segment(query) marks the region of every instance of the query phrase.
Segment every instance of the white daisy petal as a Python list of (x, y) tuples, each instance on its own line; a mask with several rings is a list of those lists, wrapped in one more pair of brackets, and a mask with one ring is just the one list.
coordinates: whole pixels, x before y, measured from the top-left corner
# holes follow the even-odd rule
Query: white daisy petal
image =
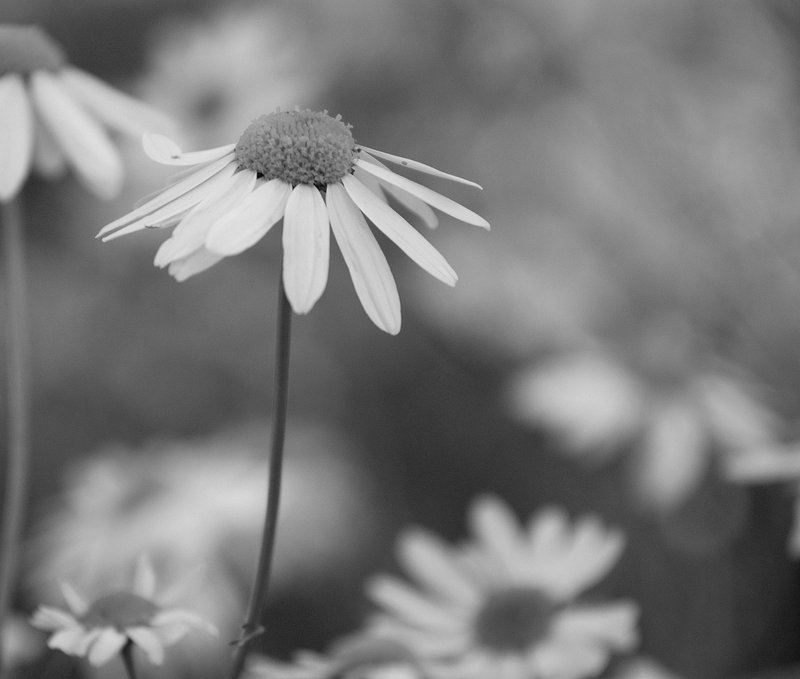
[(361, 213), (340, 184), (332, 184), (327, 187), (326, 196), (328, 214), (333, 233), (351, 276), (357, 295), (370, 319), (381, 329), (391, 334), (398, 334), (401, 324), (400, 301), (395, 282), (387, 261), (380, 247)]
[(128, 640), (127, 635), (111, 627), (107, 627), (102, 629), (100, 633), (91, 645), (88, 654), (88, 659), (91, 665), (100, 666), (107, 662), (115, 655), (120, 652)]
[(516, 580), (520, 571), (525, 569), (524, 554), (522, 548), (522, 532), (515, 516), (507, 505), (496, 496), (484, 496), (477, 499), (470, 508), (469, 517), (470, 526), (476, 536), (485, 547), (507, 571), (509, 576)]
[(594, 644), (566, 643), (558, 637), (541, 643), (535, 647), (530, 657), (529, 664), (534, 672), (533, 676), (552, 677), (568, 677), (572, 679), (595, 676), (605, 667), (609, 659), (609, 652), (604, 647)]
[(283, 230), (283, 279), (287, 296), (295, 313), (301, 314), (308, 313), (324, 291), (327, 282), (329, 261), (329, 242), (330, 232), (325, 204), (318, 190), (312, 185), (298, 184), (292, 191), (286, 203)]
[(366, 587), (367, 594), (377, 604), (390, 611), (405, 621), (413, 625), (428, 629), (436, 629), (455, 630), (463, 627), (463, 616), (458, 615), (456, 611), (421, 594), (398, 579), (388, 576), (375, 576), (367, 582)]
[(147, 627), (135, 627), (126, 629), (127, 636), (138, 646), (142, 649), (150, 662), (155, 665), (159, 665), (163, 664), (165, 654), (163, 644), (155, 632)]
[(156, 575), (151, 561), (147, 555), (143, 555), (138, 559), (132, 586), (132, 592), (141, 597), (147, 599), (152, 599), (155, 593), (156, 587)]
[(346, 175), (341, 181), (349, 196), (358, 207), (373, 223), (417, 264), (436, 278), (449, 285), (456, 285), (457, 275), (441, 254), (404, 219), (360, 182), (351, 175)]
[(104, 198), (111, 198), (119, 192), (123, 178), (122, 163), (118, 152), (98, 123), (87, 114), (75, 101), (55, 75), (46, 71), (35, 71), (30, 78), (31, 93), (36, 111), (50, 131), (78, 176), (91, 191)]
[(182, 625), (189, 629), (195, 629), (203, 631), (213, 636), (218, 636), (218, 630), (214, 625), (195, 613), (181, 608), (171, 608), (160, 611), (154, 615), (151, 621), (151, 626), (156, 630), (175, 625)]
[(427, 187), (412, 181), (378, 165), (359, 159), (355, 162), (359, 167), (374, 175), (379, 179), (403, 190), (434, 207), (464, 222), (489, 229), (490, 225), (484, 218), (453, 200)]
[[(203, 200), (216, 183), (225, 180), (228, 175), (223, 172), (226, 168), (233, 169), (234, 165), (229, 158), (224, 157), (203, 167), (161, 192), (151, 200), (103, 227), (97, 235), (106, 241), (159, 222), (189, 209)], [(109, 233), (119, 229), (116, 234)]]
[(171, 263), (168, 269), (169, 274), (175, 278), (178, 282), (182, 282), (193, 276), (206, 270), (220, 261), (223, 257), (214, 253), (209, 252), (205, 247), (201, 247), (194, 252), (181, 259)]
[(22, 78), (14, 72), (0, 77), (0, 159), (0, 201), (6, 201), (14, 197), (22, 186), (29, 173), (31, 163), (34, 138), (34, 120), (30, 102)]
[(482, 187), (478, 184), (469, 180), (447, 173), (427, 165), (418, 161), (394, 155), (358, 144), (360, 148), (372, 155), (397, 164), (434, 176), (447, 179), (475, 187), (482, 190)]
[(461, 605), (469, 606), (477, 604), (479, 596), (477, 586), (471, 582), (450, 553), (444, 543), (431, 533), (421, 530), (406, 530), (400, 537), (398, 544), (398, 553), (399, 559), (405, 570), (433, 593)]
[(47, 178), (54, 178), (63, 174), (67, 166), (66, 158), (50, 132), (38, 117), (34, 115), (35, 123), (33, 158), (33, 166), (39, 174)]
[(79, 626), (77, 619), (71, 614), (57, 608), (46, 606), (40, 606), (35, 612), (30, 621), (31, 625), (39, 629), (50, 631)]
[(59, 73), (61, 81), (74, 98), (106, 125), (112, 128), (131, 135), (140, 135), (147, 131), (172, 131), (176, 124), (158, 111), (112, 87), (94, 76), (80, 69), (70, 66), (64, 66)]
[(291, 192), (291, 185), (276, 178), (259, 184), (250, 194), (245, 197), (237, 207), (217, 218), (208, 231), (205, 242), (207, 249), (220, 255), (229, 256), (241, 253), (259, 241), (283, 216), (287, 200)]
[(65, 582), (60, 582), (60, 588), (65, 601), (73, 614), (80, 617), (86, 613), (89, 607), (87, 603), (84, 599), (72, 586)]
[(146, 154), (152, 159), (162, 164), (173, 165), (194, 165), (214, 161), (226, 156), (234, 151), (235, 143), (196, 152), (183, 153), (176, 143), (164, 135), (151, 133), (145, 133), (142, 137), (142, 143)]
[[(390, 195), (407, 209), (420, 217), (428, 228), (437, 228), (439, 221), (437, 215), (428, 204), (409, 193), (389, 183), (380, 182), (375, 176), (356, 167), (353, 175), (380, 197), (386, 194)], [(384, 167), (381, 162), (364, 153), (363, 159)]]
[(555, 636), (568, 638), (577, 642), (589, 641), (606, 645), (617, 650), (628, 650), (634, 647), (638, 641), (636, 625), (639, 614), (639, 608), (636, 603), (628, 601), (617, 601), (617, 602), (590, 607), (586, 606), (569, 607), (556, 616), (552, 624), (552, 632)]
[(88, 647), (95, 639), (99, 634), (99, 630), (92, 630), (88, 631), (81, 626), (77, 626), (54, 633), (47, 641), (47, 646), (52, 649), (60, 650), (68, 655), (81, 656), (85, 654)]

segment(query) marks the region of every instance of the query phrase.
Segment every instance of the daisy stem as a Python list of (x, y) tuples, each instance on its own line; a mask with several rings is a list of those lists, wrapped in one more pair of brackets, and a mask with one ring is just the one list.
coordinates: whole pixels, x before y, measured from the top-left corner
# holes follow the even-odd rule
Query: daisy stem
[(279, 509), (284, 445), (288, 400), (288, 381), (291, 331), (291, 308), (288, 301), (281, 276), (279, 287), (277, 320), (272, 431), (270, 444), (267, 499), (261, 544), (255, 578), (251, 592), (246, 617), (239, 640), (236, 642), (230, 679), (238, 679), (243, 669), (250, 643), (262, 633), (261, 622), (272, 564)]
[[(7, 296), (6, 345), (6, 360), (8, 412), (7, 417), (7, 446), (2, 521), (0, 528), (0, 631), (6, 621), (11, 604), (17, 572), (28, 482), (29, 448), (29, 372), (28, 359), (29, 339), (25, 263), (25, 252), (20, 204), (15, 200), (0, 204), (0, 220), (2, 224)], [(5, 666), (0, 656), (0, 668)]]
[(129, 679), (137, 679), (137, 678), (133, 656), (133, 649), (134, 645), (132, 641), (128, 640), (123, 647), (120, 653)]

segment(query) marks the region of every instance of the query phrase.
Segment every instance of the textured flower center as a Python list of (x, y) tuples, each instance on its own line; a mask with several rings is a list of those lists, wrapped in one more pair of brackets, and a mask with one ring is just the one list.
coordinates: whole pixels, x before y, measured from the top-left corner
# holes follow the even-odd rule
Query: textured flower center
[(241, 136), (235, 148), (235, 155), (241, 167), (255, 171), (267, 179), (277, 178), (292, 185), (311, 184), (320, 187), (337, 182), (352, 170), (356, 157), (355, 142), (349, 127), (338, 116), (334, 118), (325, 113), (306, 110), (276, 111), (261, 116), (250, 124)]
[(132, 627), (148, 625), (155, 614), (159, 611), (159, 607), (151, 601), (137, 595), (127, 592), (115, 592), (99, 598), (93, 602), (89, 609), (82, 619), (83, 624), (88, 628), (112, 626), (120, 630)]
[(66, 58), (60, 47), (42, 31), (38, 27), (32, 26), (10, 25), (0, 25), (0, 76), (11, 73), (27, 74), (37, 70), (56, 70), (65, 63)]
[(548, 630), (556, 605), (547, 595), (536, 589), (519, 587), (499, 591), (489, 595), (474, 619), (474, 631), (478, 642), (485, 647), (497, 651), (524, 651), (543, 638)]

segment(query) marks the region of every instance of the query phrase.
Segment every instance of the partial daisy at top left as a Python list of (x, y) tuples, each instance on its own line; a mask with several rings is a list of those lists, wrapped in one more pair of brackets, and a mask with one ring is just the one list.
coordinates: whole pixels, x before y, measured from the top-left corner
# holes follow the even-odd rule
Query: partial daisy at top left
[(32, 172), (48, 178), (56, 178), (69, 168), (87, 189), (101, 198), (112, 198), (120, 191), (124, 175), (121, 156), (108, 132), (114, 132), (137, 137), (146, 132), (172, 132), (175, 126), (168, 117), (69, 63), (61, 47), (36, 26), (0, 24), (0, 170), (0, 202), (9, 202), (15, 198)]

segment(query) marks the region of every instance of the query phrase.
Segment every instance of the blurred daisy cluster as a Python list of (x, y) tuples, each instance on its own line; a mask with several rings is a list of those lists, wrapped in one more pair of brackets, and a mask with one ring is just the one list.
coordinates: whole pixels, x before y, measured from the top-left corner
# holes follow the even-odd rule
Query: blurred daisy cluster
[[(332, 248), (325, 289), (296, 302), (307, 314), (294, 318), (284, 494), (264, 628), (247, 667), (247, 679), (690, 679), (792, 677), (800, 671), (800, 168), (800, 11), (793, 0), (445, 0), (101, 1), (7, 0), (0, 22), (41, 27), (59, 46), (36, 73), (0, 77), (0, 124), (23, 125), (25, 136), (1, 136), (0, 201), (18, 194), (26, 209), (34, 384), (33, 475), (20, 583), (2, 640), (9, 672), (18, 677), (126, 677), (119, 655), (132, 652), (140, 677), (224, 677), (252, 580), (265, 501), (276, 287), (283, 257), (278, 222), (286, 203), (254, 238), (245, 220), (236, 223), (247, 246), (179, 285), (150, 261), (179, 266), (199, 232), (177, 226), (169, 240), (149, 229), (108, 245), (93, 238), (101, 227), (153, 205), (171, 184), (175, 159), (194, 158), (188, 173), (231, 160), (232, 144), (257, 117), (279, 110), (326, 111), (350, 123), (362, 156), (357, 176), (447, 257), (446, 286), (435, 285), (416, 265), (434, 256), (411, 256), (374, 229), (396, 317), (351, 268), (353, 251)], [(383, 173), (420, 180), (413, 167), (381, 168), (381, 152), (411, 158), (481, 184), (483, 191), (429, 173), (425, 184), (491, 223), (491, 233), (461, 226), (465, 212), (439, 212), (436, 229), (429, 208), (378, 182)], [(179, 148), (156, 136), (146, 156), (136, 136), (151, 126), (174, 137)], [(359, 205), (349, 223), (380, 222)], [(187, 213), (175, 209), (166, 223), (179, 225)], [(67, 96), (69, 117), (54, 116)], [(215, 158), (190, 153), (222, 148)]]

